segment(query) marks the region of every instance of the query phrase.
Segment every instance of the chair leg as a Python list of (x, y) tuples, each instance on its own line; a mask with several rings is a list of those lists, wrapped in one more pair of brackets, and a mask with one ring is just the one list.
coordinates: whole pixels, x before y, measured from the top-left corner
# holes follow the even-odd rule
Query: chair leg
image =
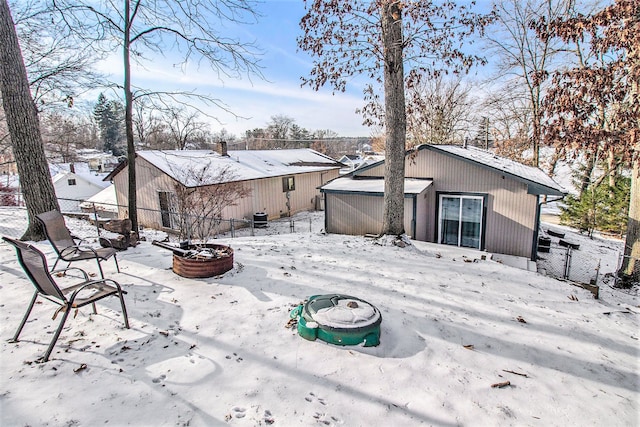
[(60, 335), (65, 323), (68, 316), (72, 309), (71, 305), (67, 305), (59, 325), (49, 346), (43, 358), (42, 357), (42, 362), (47, 362), (52, 351)]
[(38, 292), (36, 291), (33, 296), (26, 312), (14, 336), (9, 342), (18, 342), (18, 339), (21, 332), (28, 318), (33, 307), (38, 296)]
[(59, 257), (57, 258), (56, 259), (51, 269), (51, 271), (55, 270), (55, 266), (56, 268), (58, 261), (59, 263), (60, 258)]
[(100, 261), (99, 257), (98, 259), (97, 257), (96, 259), (99, 269), (101, 278), (104, 279), (104, 276)]
[(113, 257), (116, 265), (117, 271), (119, 273), (120, 273), (119, 266), (117, 259), (117, 257), (114, 253)]
[(118, 294), (121, 304), (122, 311), (124, 319), (125, 326), (128, 330), (130, 327), (128, 319), (128, 316), (124, 300), (124, 296), (121, 290)]

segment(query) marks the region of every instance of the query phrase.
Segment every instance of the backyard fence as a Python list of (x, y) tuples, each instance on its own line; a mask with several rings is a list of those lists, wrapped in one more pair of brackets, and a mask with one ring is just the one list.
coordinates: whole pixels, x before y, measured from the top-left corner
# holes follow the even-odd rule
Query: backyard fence
[[(565, 280), (591, 290), (597, 298), (598, 292), (598, 287), (604, 285), (617, 286), (618, 274), (624, 255), (619, 251), (617, 257), (611, 255), (611, 249), (605, 246), (601, 249), (596, 247), (589, 252), (585, 252), (584, 248), (580, 249), (580, 245), (564, 239), (564, 233), (558, 233), (551, 230), (546, 230), (551, 237), (544, 236), (539, 237), (537, 268), (539, 273), (561, 280)], [(553, 244), (550, 237), (556, 238)]]
[(572, 247), (564, 247), (558, 244), (550, 245), (550, 251), (546, 253), (539, 255), (538, 264), (538, 271), (546, 275), (557, 278), (572, 281), (578, 283), (596, 285), (600, 277), (601, 261), (600, 259)]
[[(247, 236), (318, 231), (313, 229), (311, 221), (297, 220), (286, 218), (277, 221), (278, 226), (272, 221), (267, 227), (264, 221), (256, 221), (252, 218), (208, 218), (182, 214), (182, 220), (170, 221), (172, 227), (156, 227), (140, 226), (141, 231), (148, 228), (166, 233), (167, 239), (171, 241), (185, 240), (193, 236), (192, 231), (188, 229), (190, 224), (210, 223), (208, 238), (234, 237)], [(77, 199), (57, 198), (62, 213), (68, 218), (67, 226), (78, 239), (102, 234), (102, 224), (112, 219), (128, 217), (128, 206), (99, 202), (98, 203)], [(26, 230), (28, 224), (27, 213), (21, 193), (0, 193), (0, 235), (12, 237), (17, 237)], [(178, 216), (175, 212), (138, 208), (137, 211), (139, 224), (150, 224), (157, 223), (159, 218), (170, 216)]]

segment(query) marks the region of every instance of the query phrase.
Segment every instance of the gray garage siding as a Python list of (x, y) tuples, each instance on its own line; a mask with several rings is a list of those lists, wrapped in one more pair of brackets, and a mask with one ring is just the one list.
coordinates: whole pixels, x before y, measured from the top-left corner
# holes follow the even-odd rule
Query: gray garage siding
[(451, 156), (430, 150), (420, 150), (413, 162), (406, 163), (406, 177), (424, 177), (433, 179), (432, 191), (428, 192), (427, 203), (433, 215), (425, 216), (427, 241), (437, 242), (437, 195), (444, 193), (467, 193), (487, 195), (485, 209), (486, 213), (485, 246), (486, 251), (527, 257), (531, 257), (531, 249), (535, 226), (537, 203), (537, 196), (527, 194), (527, 185), (521, 182), (486, 168), (481, 167)]

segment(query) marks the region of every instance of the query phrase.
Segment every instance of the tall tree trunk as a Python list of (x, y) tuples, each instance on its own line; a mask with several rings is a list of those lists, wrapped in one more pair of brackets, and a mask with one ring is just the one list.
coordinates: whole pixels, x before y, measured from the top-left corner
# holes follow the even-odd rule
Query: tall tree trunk
[(128, 179), (128, 213), (132, 226), (132, 231), (138, 232), (137, 208), (136, 173), (135, 165), (136, 155), (134, 142), (133, 119), (133, 98), (131, 90), (131, 79), (130, 50), (131, 42), (130, 38), (131, 30), (130, 0), (125, 0), (125, 20), (123, 49), (124, 61), (124, 81), (125, 103), (125, 122), (127, 145)]
[(403, 42), (401, 8), (400, 2), (393, 0), (383, 1), (381, 8), (382, 20), (382, 36), (384, 55), (384, 81), (386, 142), (385, 147), (385, 178), (384, 201), (383, 228), (381, 234), (400, 235), (404, 233), (404, 185), (405, 163), (406, 128), (403, 57)]
[(39, 241), (45, 238), (44, 232), (34, 215), (59, 208), (44, 151), (37, 112), (31, 93), (22, 55), (7, 0), (0, 0), (0, 89), (14, 156), (16, 161), (22, 191), (27, 209), (29, 220), (28, 227), (21, 239)]
[(632, 170), (630, 194), (630, 202), (623, 262), (618, 274), (622, 279), (624, 284), (630, 285), (635, 282), (640, 282), (640, 71), (640, 50), (638, 43), (634, 43), (628, 55), (628, 74), (631, 79), (631, 92), (630, 96), (632, 112), (636, 120), (635, 129), (631, 129), (630, 134), (633, 149), (632, 158), (633, 165)]
[(539, 87), (536, 89), (538, 90), (537, 97), (534, 101), (534, 104), (532, 110), (532, 139), (531, 144), (533, 157), (532, 158), (532, 165), (535, 167), (539, 167), (540, 161), (540, 151), (541, 129), (541, 120), (542, 122), (540, 103)]
[(626, 238), (625, 243), (624, 256), (621, 268), (618, 274), (622, 279), (624, 285), (630, 285), (634, 282), (640, 282), (640, 142), (636, 142), (636, 155), (633, 166), (631, 182), (631, 193)]
[(596, 166), (597, 160), (599, 156), (599, 149), (595, 149), (595, 154), (589, 151), (585, 153), (586, 161), (584, 168), (580, 177), (580, 181), (579, 196), (581, 198), (583, 193), (584, 193), (592, 182), (593, 172)]

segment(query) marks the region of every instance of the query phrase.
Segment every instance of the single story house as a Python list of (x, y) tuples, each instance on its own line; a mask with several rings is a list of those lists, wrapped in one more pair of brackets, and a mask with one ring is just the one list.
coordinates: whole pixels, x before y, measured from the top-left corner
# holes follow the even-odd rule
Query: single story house
[(52, 175), (52, 180), (55, 192), (59, 202), (61, 210), (67, 212), (77, 212), (81, 210), (79, 205), (81, 200), (85, 200), (102, 191), (109, 184), (103, 181), (104, 176), (91, 171), (86, 163), (65, 163), (61, 164), (50, 164), (49, 168)]
[[(406, 152), (405, 161), (405, 181), (404, 226), (406, 234), (416, 240), (473, 248), (496, 253), (536, 259), (541, 204), (545, 195), (557, 199), (565, 196), (565, 190), (539, 168), (530, 167), (477, 148), (447, 145), (422, 145)], [(322, 186), (320, 191), (325, 194), (325, 228), (327, 232), (352, 235), (377, 234), (381, 231), (384, 205), (384, 160), (356, 170), (350, 174), (338, 178)]]
[(341, 169), (340, 174), (344, 175), (349, 173), (357, 169), (384, 159), (384, 155), (368, 154), (356, 155), (343, 155), (338, 161), (345, 166)]
[(111, 153), (107, 153), (94, 149), (77, 149), (77, 155), (78, 159), (87, 163), (91, 171), (95, 171), (101, 173), (110, 172), (116, 167), (119, 162), (117, 157), (113, 156)]
[[(221, 183), (206, 179), (198, 179), (198, 171), (209, 169), (213, 171), (226, 169), (232, 173), (224, 179), (244, 185), (250, 192), (250, 196), (237, 200), (237, 205), (224, 208), (221, 219), (251, 219), (257, 213), (266, 214), (268, 220), (288, 216), (298, 212), (316, 209), (321, 206), (319, 187), (338, 176), (342, 164), (329, 157), (310, 149), (254, 150), (227, 151), (226, 144), (222, 142), (218, 151), (204, 150), (171, 150), (163, 151), (153, 150), (136, 152), (137, 201), (139, 225), (157, 229), (175, 229), (176, 225), (172, 215), (167, 213), (176, 212), (175, 194), (177, 185), (187, 188), (198, 188)], [(104, 179), (114, 182), (118, 205), (127, 206), (128, 194), (128, 169), (124, 161)]]

